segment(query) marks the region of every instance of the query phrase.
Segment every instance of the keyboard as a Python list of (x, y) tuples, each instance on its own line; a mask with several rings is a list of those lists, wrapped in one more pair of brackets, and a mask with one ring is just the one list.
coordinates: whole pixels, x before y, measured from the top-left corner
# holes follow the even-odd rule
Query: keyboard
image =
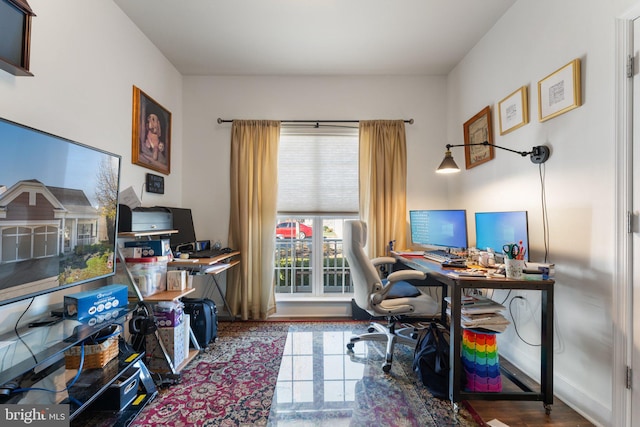
[(225, 248), (221, 249), (212, 249), (193, 252), (189, 252), (189, 258), (212, 258), (232, 252), (233, 250), (229, 248)]
[(459, 261), (463, 262), (464, 258), (458, 255), (441, 250), (434, 250), (430, 251), (425, 251), (423, 255), (426, 259), (440, 263), (450, 263), (453, 261)]

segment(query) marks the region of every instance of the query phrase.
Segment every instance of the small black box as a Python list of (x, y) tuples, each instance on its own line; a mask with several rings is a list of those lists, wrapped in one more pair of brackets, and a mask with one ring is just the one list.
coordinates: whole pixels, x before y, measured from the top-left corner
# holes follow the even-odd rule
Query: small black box
[(140, 376), (140, 368), (131, 366), (124, 371), (121, 376), (112, 383), (96, 403), (97, 406), (102, 409), (122, 411), (128, 407), (133, 401), (137, 395)]

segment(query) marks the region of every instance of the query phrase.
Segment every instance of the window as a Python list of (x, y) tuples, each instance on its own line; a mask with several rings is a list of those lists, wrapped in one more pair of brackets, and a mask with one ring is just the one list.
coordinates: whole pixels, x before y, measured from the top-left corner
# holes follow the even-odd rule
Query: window
[(283, 128), (280, 141), (278, 164), (278, 222), (276, 228), (276, 252), (275, 265), (276, 293), (281, 294), (312, 296), (345, 295), (353, 292), (347, 263), (342, 254), (342, 232), (344, 220), (358, 217), (358, 129), (299, 129)]

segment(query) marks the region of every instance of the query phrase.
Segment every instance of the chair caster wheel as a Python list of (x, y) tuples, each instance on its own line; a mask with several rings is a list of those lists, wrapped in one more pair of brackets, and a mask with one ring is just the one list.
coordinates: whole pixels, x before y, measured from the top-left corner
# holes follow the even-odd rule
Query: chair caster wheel
[(371, 333), (375, 332), (375, 328), (373, 327), (368, 327), (367, 331), (370, 333)]
[(347, 346), (348, 351), (353, 351), (354, 345), (354, 343), (350, 342), (351, 343), (347, 343), (346, 348)]
[(382, 367), (383, 372), (388, 373), (390, 372), (391, 368), (391, 364), (387, 363), (384, 363)]

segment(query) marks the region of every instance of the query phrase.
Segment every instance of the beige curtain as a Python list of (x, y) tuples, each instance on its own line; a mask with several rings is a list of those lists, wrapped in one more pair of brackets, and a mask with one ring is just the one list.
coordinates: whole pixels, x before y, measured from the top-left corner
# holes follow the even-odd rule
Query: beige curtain
[(276, 311), (275, 300), (273, 260), (275, 248), (275, 235), (277, 204), (277, 166), (280, 125), (279, 121), (235, 120), (232, 125), (231, 148), (231, 197), (229, 239), (229, 246), (241, 250), (241, 262), (238, 267), (229, 270), (227, 285), (226, 296), (234, 315), (239, 315), (244, 320), (251, 320), (265, 319)]
[(368, 225), (367, 249), (369, 257), (385, 256), (389, 241), (395, 240), (395, 247), (399, 249), (406, 249), (406, 141), (404, 120), (376, 120), (374, 121), (360, 121), (359, 158), (360, 216)]

